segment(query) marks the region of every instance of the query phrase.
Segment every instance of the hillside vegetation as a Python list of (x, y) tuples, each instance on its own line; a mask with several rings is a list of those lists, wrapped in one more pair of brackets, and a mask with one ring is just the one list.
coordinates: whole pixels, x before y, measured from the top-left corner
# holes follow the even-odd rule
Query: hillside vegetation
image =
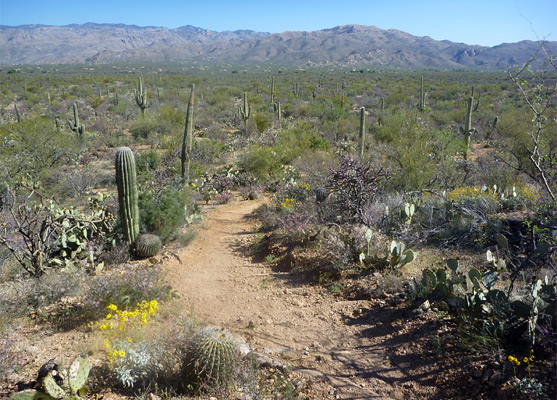
[[(443, 327), (445, 334), (421, 331), (392, 352), (416, 347), (430, 363), (443, 366), (444, 374), (428, 391), (412, 391), (411, 383), (400, 396), (423, 398), (554, 398), (556, 380), (557, 186), (556, 67), (498, 72), (407, 72), (320, 68), (227, 67), (144, 64), (25, 66), (4, 68), (0, 75), (0, 374), (4, 398), (27, 389), (18, 399), (46, 392), (52, 397), (75, 396), (130, 396), (248, 398), (317, 398), (286, 369), (240, 357), (230, 333), (207, 327), (193, 315), (177, 317), (174, 300), (179, 281), (165, 278), (165, 267), (180, 249), (194, 241), (207, 207), (261, 199), (256, 214), (258, 230), (248, 247), (240, 241), (235, 249), (263, 259), (274, 270), (269, 276), (285, 276), (338, 297), (340, 302), (365, 301), (370, 309), (392, 310), (393, 325), (405, 331), (420, 321)], [(21, 332), (34, 328), (46, 337), (67, 331), (73, 345), (61, 350), (64, 368), (76, 357), (76, 349), (91, 355), (77, 358), (65, 384), (54, 367), (44, 367), (33, 388), (39, 367), (49, 359), (29, 361)], [(336, 325), (364, 326), (371, 323), (362, 307), (353, 317), (340, 319)], [(357, 377), (372, 386), (373, 377), (364, 375)]]

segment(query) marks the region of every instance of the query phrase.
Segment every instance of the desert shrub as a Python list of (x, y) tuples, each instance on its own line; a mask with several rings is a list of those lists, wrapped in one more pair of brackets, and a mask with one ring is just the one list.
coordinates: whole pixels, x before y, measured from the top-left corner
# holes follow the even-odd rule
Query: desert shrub
[(252, 146), (242, 157), (238, 163), (239, 167), (249, 173), (253, 174), (258, 180), (265, 180), (279, 176), (282, 169), (282, 164), (276, 152), (271, 147)]
[(140, 212), (140, 224), (142, 232), (147, 232), (155, 234), (164, 240), (168, 240), (175, 235), (184, 222), (186, 215), (185, 207), (192, 208), (190, 192), (186, 189), (181, 189), (171, 186), (167, 186), (161, 189), (140, 193), (138, 201)]
[(104, 315), (105, 307), (111, 304), (117, 304), (124, 310), (130, 309), (143, 301), (149, 301), (156, 298), (159, 301), (168, 300), (171, 295), (171, 287), (166, 283), (163, 272), (160, 266), (155, 265), (150, 267), (134, 264), (124, 264), (93, 277), (88, 282), (88, 288), (86, 292), (82, 297), (83, 304), (93, 312), (96, 313), (96, 317), (90, 319), (97, 319)]
[(112, 241), (112, 234), (114, 223), (114, 218), (104, 205), (106, 198), (100, 193), (98, 196), (89, 199), (89, 210), (85, 212), (73, 207), (62, 207), (52, 200), (39, 202), (28, 201), (11, 210), (9, 218), (3, 228), (3, 234), (0, 238), (0, 245), (8, 249), (24, 270), (31, 276), (40, 276), (50, 269), (58, 269), (72, 267), (78, 265), (84, 265), (94, 270), (96, 261), (95, 246), (101, 246)]
[(139, 175), (145, 172), (157, 170), (156, 169), (160, 166), (162, 157), (161, 157), (160, 153), (153, 149), (145, 152), (139, 153), (136, 158), (136, 170)]
[(229, 150), (229, 146), (221, 141), (214, 140), (208, 139), (202, 140), (196, 140), (192, 147), (192, 152), (191, 156), (194, 161), (206, 164), (216, 164), (222, 157), (226, 155)]
[(253, 117), (257, 131), (261, 134), (269, 127), (270, 123), (269, 119), (265, 114), (261, 113), (255, 113), (254, 117)]
[(383, 167), (375, 168), (369, 163), (358, 160), (348, 155), (343, 155), (337, 168), (330, 171), (330, 173), (327, 185), (329, 192), (333, 194), (328, 201), (331, 205), (333, 209), (333, 213), (337, 218), (341, 218), (343, 222), (359, 222), (369, 226), (371, 223), (370, 217), (367, 212), (379, 193), (383, 190), (384, 185), (387, 180), (388, 175)]
[[(55, 169), (63, 165), (75, 162), (78, 158), (80, 150), (80, 144), (73, 136), (56, 131), (54, 124), (46, 118), (26, 118), (20, 123), (6, 124), (0, 125), (0, 141), (2, 145), (0, 149), (0, 155), (3, 167), (0, 171), (0, 179), (11, 185), (13, 189), (19, 186), (22, 180), (26, 181), (28, 186), (41, 187), (44, 176), (48, 176)], [(45, 192), (50, 188), (45, 186)]]
[(462, 144), (452, 133), (435, 130), (425, 121), (421, 119), (421, 115), (414, 111), (404, 109), (395, 115), (391, 115), (386, 118), (382, 126), (377, 128), (377, 140), (387, 143), (386, 150), (390, 167), (391, 177), (389, 186), (395, 190), (402, 191), (420, 190), (434, 187), (447, 188), (453, 186), (454, 182), (459, 180), (459, 171), (454, 157)]
[(319, 135), (308, 123), (297, 123), (287, 127), (289, 128), (280, 132), (275, 146), (276, 152), (282, 164), (287, 164), (308, 150), (317, 150), (326, 151), (330, 148), (330, 143)]
[(131, 132), (133, 137), (136, 141), (143, 139), (143, 140), (148, 139), (151, 135), (155, 134), (157, 126), (155, 121), (151, 119), (144, 119), (133, 123), (129, 128), (130, 132)]

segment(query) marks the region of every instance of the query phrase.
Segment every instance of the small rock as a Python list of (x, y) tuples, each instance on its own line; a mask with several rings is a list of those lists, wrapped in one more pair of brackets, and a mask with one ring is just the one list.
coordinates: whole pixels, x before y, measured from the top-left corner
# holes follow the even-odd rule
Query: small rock
[(426, 300), (425, 302), (421, 304), (419, 308), (423, 311), (426, 312), (430, 310), (431, 306), (429, 300)]

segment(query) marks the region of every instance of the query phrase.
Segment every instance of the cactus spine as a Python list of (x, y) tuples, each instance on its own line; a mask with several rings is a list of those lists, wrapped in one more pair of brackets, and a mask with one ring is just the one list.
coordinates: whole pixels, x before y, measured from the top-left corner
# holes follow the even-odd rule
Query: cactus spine
[(136, 103), (139, 107), (140, 108), (142, 117), (144, 117), (145, 113), (145, 108), (146, 110), (148, 104), (147, 102), (147, 98), (145, 89), (143, 85), (143, 81), (141, 77), (140, 77), (138, 81), (138, 88), (134, 90), (134, 94), (136, 102)]
[(187, 183), (189, 179), (189, 174), (191, 159), (192, 142), (193, 128), (193, 118), (194, 96), (195, 84), (192, 84), (191, 90), (186, 113), (186, 118), (185, 127), (182, 146), (181, 157), (181, 167), (182, 181)]
[(360, 138), (359, 154), (360, 158), (363, 158), (364, 152), (366, 135), (365, 128), (365, 108), (361, 106), (360, 113), (360, 125), (359, 140)]
[(73, 104), (74, 121), (68, 121), (68, 127), (80, 138), (82, 138), (84, 134), (85, 130), (85, 125), (81, 124), (79, 119), (78, 110), (76, 103)]
[(119, 147), (116, 152), (115, 163), (116, 179), (118, 190), (119, 212), (125, 238), (128, 242), (133, 243), (139, 234), (139, 218), (138, 197), (136, 171), (134, 155), (130, 148), (126, 147)]

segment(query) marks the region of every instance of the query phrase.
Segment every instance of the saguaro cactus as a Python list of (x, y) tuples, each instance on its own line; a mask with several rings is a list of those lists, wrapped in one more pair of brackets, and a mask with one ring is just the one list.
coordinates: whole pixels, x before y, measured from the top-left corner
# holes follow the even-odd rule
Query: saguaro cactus
[(140, 77), (138, 81), (138, 88), (134, 90), (134, 94), (136, 102), (136, 103), (139, 107), (140, 108), (142, 117), (144, 117), (145, 111), (148, 105), (147, 100), (146, 92), (144, 87), (142, 78)]
[(69, 120), (68, 122), (68, 126), (77, 136), (81, 138), (83, 135), (85, 131), (85, 126), (82, 124), (80, 124), (77, 105), (74, 103), (73, 105), (74, 121)]
[(238, 108), (238, 113), (241, 119), (243, 120), (244, 124), (246, 124), (250, 117), (251, 113), (251, 106), (249, 106), (248, 101), (247, 94), (245, 91), (243, 94), (243, 106), (239, 107)]
[(183, 139), (181, 157), (181, 169), (183, 183), (189, 181), (189, 174), (191, 159), (192, 142), (193, 128), (193, 118), (194, 96), (195, 84), (192, 84), (191, 90), (186, 113), (186, 118), (185, 129)]
[(425, 109), (425, 98), (424, 85), (423, 74), (421, 77), (420, 93), (419, 98), (419, 102), (418, 107), (420, 111), (424, 111)]
[(274, 103), (274, 105), (273, 105), (277, 120), (278, 127), (280, 128), (281, 124), (281, 104), (279, 101), (278, 103)]
[(17, 122), (21, 122), (21, 117), (19, 109), (16, 102), (15, 104), (14, 102), (14, 106), (16, 117)]
[(136, 171), (134, 155), (131, 149), (127, 147), (119, 147), (116, 152), (115, 163), (116, 179), (118, 190), (119, 212), (125, 238), (132, 244), (139, 234), (139, 218), (138, 197)]
[(274, 77), (272, 77), (271, 86), (271, 104), (274, 104), (275, 88), (275, 82)]
[(360, 130), (359, 135), (360, 143), (359, 154), (360, 158), (363, 158), (365, 145), (366, 132), (365, 131), (365, 108), (361, 106), (360, 113)]
[(464, 130), (462, 130), (465, 140), (465, 146), (466, 146), (464, 158), (467, 160), (469, 155), (470, 149), (471, 134), (474, 130), (472, 127), (472, 110), (474, 98), (473, 95), (474, 90), (472, 87), (472, 94), (468, 100), (467, 111)]

